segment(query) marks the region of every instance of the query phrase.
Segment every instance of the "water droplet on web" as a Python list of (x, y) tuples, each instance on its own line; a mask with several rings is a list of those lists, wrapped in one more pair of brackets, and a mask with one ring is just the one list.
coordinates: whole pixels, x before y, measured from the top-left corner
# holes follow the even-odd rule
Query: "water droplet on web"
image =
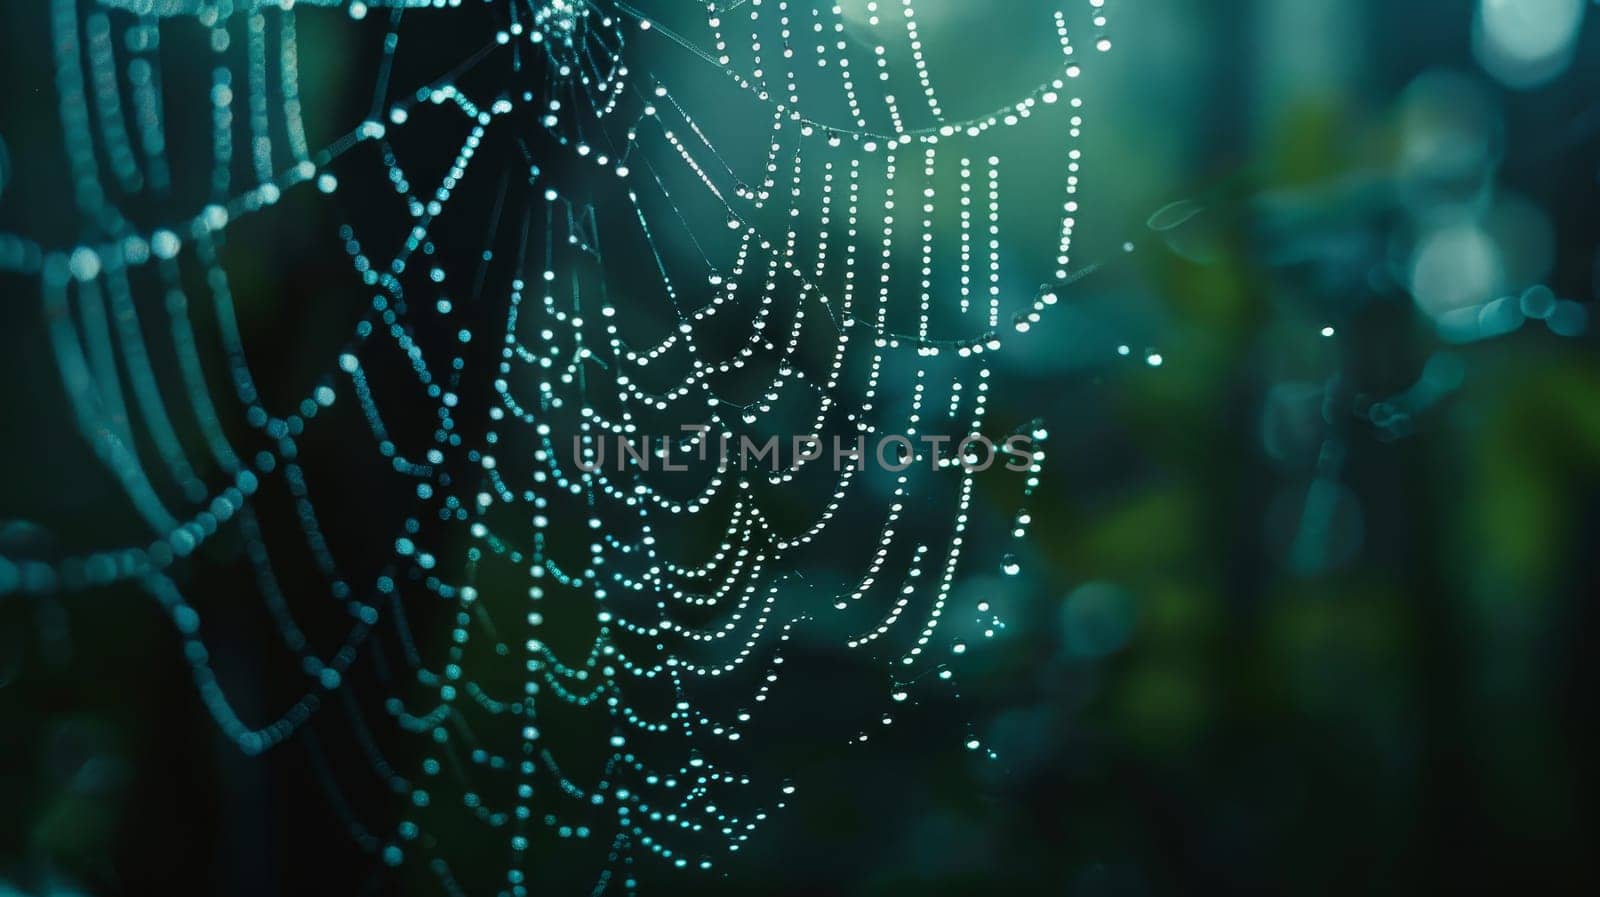
[(1555, 309), (1557, 302), (1555, 294), (1547, 286), (1537, 285), (1526, 290), (1520, 298), (1520, 307), (1522, 312), (1526, 317), (1540, 320), (1547, 319)]
[(1015, 555), (1007, 553), (1002, 560), (1001, 568), (1003, 573), (1009, 576), (1014, 576), (1020, 573), (1021, 568), (1020, 564)]
[(1588, 310), (1585, 305), (1571, 300), (1558, 300), (1546, 318), (1544, 323), (1554, 335), (1573, 337), (1581, 335), (1587, 330)]

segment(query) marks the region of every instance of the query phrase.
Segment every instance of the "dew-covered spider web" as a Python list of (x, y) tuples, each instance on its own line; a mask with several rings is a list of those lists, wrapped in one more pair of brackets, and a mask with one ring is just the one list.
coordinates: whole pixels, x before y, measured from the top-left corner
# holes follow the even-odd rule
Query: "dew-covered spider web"
[[(31, 174), (19, 152), (10, 178), (60, 175), (73, 227), (55, 231), (9, 209), (0, 260), (13, 303), (38, 297), (69, 414), (136, 518), (125, 541), (0, 557), (0, 595), (72, 595), (136, 585), (172, 620), (203, 704), (227, 738), (252, 756), (298, 739), (357, 845), (390, 865), (421, 864), (447, 893), (528, 893), (551, 864), (589, 862), (594, 892), (632, 892), (639, 864), (713, 869), (804, 792), (804, 782), (755, 773), (765, 743), (816, 726), (863, 744), (923, 695), (955, 692), (961, 657), (1006, 624), (989, 602), (957, 588), (971, 570), (1015, 576), (1045, 453), (1042, 421), (987, 419), (993, 358), (1026, 335), (1083, 269), (1069, 261), (1078, 213), (1081, 66), (1110, 49), (1104, 0), (992, 4), (902, 0), (685, 2), (680, 0), (46, 0), (48, 32), (21, 38), (48, 46), (60, 120), (57, 168)], [(287, 706), (243, 709), (227, 688), (209, 615), (239, 602), (259, 607), (300, 686)], [(744, 469), (712, 446), (789, 434), (907, 438), (910, 453), (807, 459)], [(1020, 432), (1035, 442), (1026, 470), (979, 469), (954, 448), (976, 433), (998, 442)], [(808, 688), (835, 696), (831, 719), (798, 718), (778, 705)], [(991, 750), (957, 720), (949, 731), (980, 762)], [(846, 679), (825, 674), (844, 655), (872, 671)], [(654, 440), (617, 466), (617, 438)]]

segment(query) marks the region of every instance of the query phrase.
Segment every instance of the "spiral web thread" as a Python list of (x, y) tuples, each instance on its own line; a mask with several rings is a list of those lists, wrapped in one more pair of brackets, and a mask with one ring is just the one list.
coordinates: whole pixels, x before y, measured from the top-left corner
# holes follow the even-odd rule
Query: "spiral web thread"
[[(82, 243), (58, 248), (0, 232), (0, 270), (35, 281), (75, 422), (153, 537), (147, 542), (63, 558), (0, 557), (0, 594), (67, 592), (130, 581), (154, 596), (178, 630), (205, 708), (244, 753), (260, 754), (300, 733), (359, 845), (392, 865), (424, 856), (447, 891), (461, 891), (428, 819), (447, 796), (504, 845), (503, 894), (528, 891), (534, 831), (609, 845), (594, 890), (631, 889), (634, 855), (711, 868), (713, 847), (737, 851), (795, 786), (755, 782), (718, 759), (759, 709), (780, 686), (786, 644), (826, 614), (868, 615), (842, 642), (883, 661), (891, 709), (921, 683), (949, 683), (965, 640), (940, 628), (958, 610), (989, 636), (1004, 625), (985, 602), (957, 609), (952, 593), (970, 536), (976, 474), (953, 460), (890, 475), (866, 568), (838, 591), (805, 582), (817, 551), (870, 475), (855, 467), (742, 471), (713, 459), (690, 494), (640, 459), (590, 472), (571, 462), (570, 433), (590, 452), (617, 436), (679, 432), (685, 457), (764, 425), (804, 433), (983, 433), (992, 355), (1039, 320), (1070, 277), (1083, 104), (1070, 90), (1081, 73), (1065, 10), (1036, 25), (1055, 28), (1060, 69), (1024, 97), (975, 118), (947, 118), (911, 0), (828, 7), (762, 0), (652, 11), (609, 0), (411, 0), (350, 4), (190, 0), (49, 0), (55, 82)], [(338, 205), (349, 181), (376, 176), (404, 211), (373, 222), (350, 208), (338, 235), (364, 303), (346, 344), (288, 409), (263, 399), (236, 314), (225, 248), (231, 230), (298, 193)], [(214, 673), (197, 602), (180, 584), (185, 561), (230, 527), (240, 535), (260, 598), (308, 679), (303, 696), (266, 723), (243, 719)], [(410, 504), (383, 565), (369, 577), (340, 557), (299, 454), (307, 434), (350, 401)], [(986, 144), (1015, 127), (1059, 154), (1053, 278), (1022, 293), (1002, 283), (1002, 158)], [(384, 35), (370, 116), (318, 150), (303, 119), (299, 16)], [(162, 83), (161, 42), (177, 31), (209, 42), (210, 201), (150, 223), (123, 212), (137, 198), (171, 209), (185, 177), (166, 146), (175, 86)], [(399, 825), (379, 831), (357, 818), (306, 726), (326, 703), (339, 703), (376, 776), (404, 807)], [(739, 128), (766, 133), (749, 161), (712, 138), (720, 116), (631, 62), (636, 48), (716, 78), (720, 89), (761, 112)], [(399, 772), (346, 683), (382, 625), (403, 659), (384, 668), (386, 726), (423, 740), (418, 769)], [(255, 504), (269, 487), (287, 494), (326, 596), (288, 594)], [(397, 83), (418, 19), (450, 16), (482, 28), (482, 48), (417, 83)], [(541, 727), (551, 705), (596, 712), (609, 728), (595, 775), (568, 774)], [(555, 594), (594, 618), (587, 648), (563, 651), (541, 638)], [(343, 642), (320, 652), (295, 617), (317, 599), (349, 613)], [(802, 528), (776, 523), (763, 498), (789, 488), (828, 496)], [(460, 139), (441, 176), (411, 162), (401, 144), (413, 127), (433, 141)], [(448, 642), (431, 658), (406, 615), (422, 604), (448, 607)], [(670, 531), (713, 517), (716, 549), (699, 561), (669, 551)], [(451, 220), (452, 199), (475, 183), (493, 192), (490, 220)], [(932, 482), (947, 492), (941, 535), (929, 528), (917, 491)], [(1078, 0), (1096, 51), (1108, 51), (1104, 0)], [(468, 264), (445, 256), (443, 235), (488, 234)], [(396, 412), (437, 423), (420, 444), (389, 430)], [(491, 144), (521, 161), (513, 172), (474, 169)], [(220, 383), (202, 359), (201, 340), (214, 339), (227, 368)], [(739, 338), (713, 350), (700, 335), (732, 320)], [(206, 303), (216, 317), (208, 335), (191, 319), (191, 303)], [(373, 359), (399, 363), (407, 379), (377, 377)], [(1041, 450), (1023, 475), (1025, 497), (1039, 485)], [(631, 320), (663, 325), (644, 340), (626, 336)], [(230, 401), (246, 427), (231, 433), (219, 403)], [(1011, 517), (1008, 538), (1026, 535), (1027, 510)], [(727, 701), (721, 690), (737, 680), (746, 698)]]

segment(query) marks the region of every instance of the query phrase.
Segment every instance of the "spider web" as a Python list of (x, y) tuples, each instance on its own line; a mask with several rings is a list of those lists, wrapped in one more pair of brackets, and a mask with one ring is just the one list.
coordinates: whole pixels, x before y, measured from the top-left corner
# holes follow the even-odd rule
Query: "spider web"
[[(1025, 537), (1044, 452), (1020, 475), (984, 475), (919, 443), (908, 470), (815, 461), (742, 471), (709, 447), (775, 434), (989, 436), (990, 357), (1037, 322), (1070, 281), (1084, 103), (1073, 91), (1083, 50), (1106, 51), (1104, 0), (1077, 0), (1061, 12), (1019, 4), (1002, 28), (1050, 43), (1054, 69), (1042, 79), (1001, 69), (941, 89), (925, 23), (948, 4), (901, 2), (672, 4), (581, 0), (412, 0), (351, 4), (192, 0), (50, 0), (49, 15), (65, 159), (82, 238), (64, 243), (0, 231), (0, 270), (35, 284), (74, 421), (151, 536), (67, 557), (0, 557), (0, 593), (57, 593), (136, 583), (172, 618), (205, 708), (242, 752), (259, 755), (298, 735), (357, 843), (389, 864), (425, 861), (448, 892), (467, 891), (458, 870), (492, 868), (500, 893), (525, 894), (536, 872), (535, 836), (599, 845), (594, 891), (633, 890), (635, 857), (711, 869), (718, 851), (738, 851), (798, 786), (746, 774), (755, 742), (791, 724), (761, 716), (823, 644), (871, 659), (878, 726), (925, 689), (953, 689), (958, 656), (1005, 625), (987, 601), (957, 601), (956, 583), (990, 530), (974, 498), (983, 480), (1019, 480), (1023, 508), (999, 522), (1005, 541)], [(306, 681), (302, 696), (265, 720), (236, 708), (207, 648), (203, 593), (185, 573), (225, 534), (242, 549), (250, 591)], [(337, 346), (249, 345), (236, 292), (290, 228), (343, 258), (314, 315), (348, 321)], [(328, 140), (315, 140), (302, 80), (302, 17), (375, 46), (369, 107)], [(311, 725), (331, 702), (399, 823), (370, 823), (348, 796), (354, 777)], [(645, 434), (672, 434), (689, 471), (665, 471), (659, 454), (591, 470), (572, 455)], [(389, 487), (355, 509), (315, 472), (315, 454), (385, 469)], [(1015, 243), (1052, 250), (1054, 263), (1031, 275), (1006, 254)], [(492, 837), (450, 844), (448, 816), (463, 814)], [(286, 357), (307, 371), (285, 390), (267, 383)], [(1013, 75), (1028, 82), (997, 108), (993, 97)], [(1015, 421), (999, 429), (1046, 437), (1039, 422)], [(1020, 565), (1008, 554), (982, 563), (1015, 576)], [(376, 703), (355, 694), (357, 675), (375, 682)]]

